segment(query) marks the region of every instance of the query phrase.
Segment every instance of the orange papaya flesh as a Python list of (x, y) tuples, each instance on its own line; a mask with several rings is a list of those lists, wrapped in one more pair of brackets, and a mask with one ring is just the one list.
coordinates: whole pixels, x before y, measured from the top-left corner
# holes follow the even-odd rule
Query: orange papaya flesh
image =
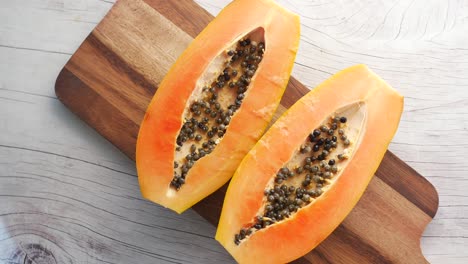
[(229, 185), (215, 239), (221, 243), (239, 263), (285, 263), (300, 257), (313, 249), (322, 241), (343, 221), (362, 195), (379, 165), (398, 126), (403, 107), (403, 97), (364, 65), (357, 65), (341, 71), (305, 95), (278, 119), (246, 156), (239, 166)]
[(300, 25), (298, 16), (284, 9), (272, 0), (251, 1), (247, 0), (236, 0), (230, 4), (197, 36), (172, 67), (161, 83), (148, 108), (141, 125), (137, 141), (136, 158), (138, 177), (142, 195), (146, 198), (180, 213), (210, 194), (229, 180), (242, 159), (262, 135), (277, 107), (288, 82), (299, 43)]

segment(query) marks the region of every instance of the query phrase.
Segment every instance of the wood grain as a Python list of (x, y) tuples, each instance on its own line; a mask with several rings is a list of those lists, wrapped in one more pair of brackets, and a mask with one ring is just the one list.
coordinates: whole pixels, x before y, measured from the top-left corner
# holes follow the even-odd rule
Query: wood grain
[[(59, 259), (64, 249), (67, 253), (65, 263), (166, 263), (160, 256), (168, 256), (184, 263), (231, 263), (230, 258), (213, 239), (198, 240), (198, 236), (212, 237), (215, 229), (191, 211), (179, 216), (154, 204), (132, 198), (139, 198), (133, 163), (108, 142), (69, 112), (55, 97), (53, 86), (58, 73), (83, 40), (112, 6), (113, 0), (15, 0), (0, 3), (0, 108), (0, 195), (0, 259), (0, 263), (24, 263), (9, 257), (20, 249), (31, 251), (29, 244), (42, 244)], [(301, 44), (293, 75), (310, 89), (338, 70), (357, 63), (366, 63), (405, 95), (405, 110), (399, 130), (389, 149), (431, 181), (440, 193), (440, 207), (434, 220), (430, 223), (421, 240), (424, 255), (432, 263), (467, 263), (468, 212), (466, 148), (468, 121), (468, 79), (463, 77), (468, 71), (468, 55), (466, 51), (468, 23), (468, 6), (462, 1), (312, 1), (277, 1), (301, 15), (302, 27)], [(213, 16), (230, 1), (197, 0)], [(59, 206), (68, 198), (52, 198), (58, 201), (38, 200), (56, 195), (69, 196), (68, 205)], [(94, 207), (120, 216), (102, 217)], [(143, 225), (131, 225), (126, 219), (137, 220)], [(77, 221), (62, 221), (52, 214)], [(144, 226), (143, 233), (128, 236)], [(90, 232), (87, 228), (99, 230), (101, 234)], [(192, 232), (165, 232), (170, 229)], [(12, 194), (25, 197), (21, 199), (8, 196)], [(112, 253), (98, 248), (113, 248)], [(50, 194), (37, 194), (39, 189)], [(395, 38), (401, 28), (400, 37)], [(77, 202), (84, 199), (86, 204)]]
[[(190, 41), (184, 32), (193, 37), (211, 20), (199, 6), (191, 1), (129, 1), (121, 0), (111, 10), (104, 20), (96, 28), (71, 58), (58, 78), (56, 88), (57, 97), (66, 105), (131, 158), (134, 159), (134, 149), (138, 126), (142, 118), (152, 91), (152, 87), (156, 87), (169, 67)], [(375, 262), (389, 263), (396, 262), (419, 263), (424, 260), (419, 245), (419, 239), (426, 225), (436, 213), (438, 202), (437, 194), (431, 185), (392, 154), (388, 153), (382, 164), (382, 168), (377, 174), (378, 179), (372, 181), (363, 200), (351, 216), (318, 248), (304, 257), (301, 261), (348, 263)], [(211, 222), (216, 225), (218, 220), (226, 186), (194, 207), (194, 210)], [(309, 90), (299, 82), (292, 78), (281, 103), (283, 112)], [(363, 210), (360, 221), (371, 218), (375, 220), (375, 225), (366, 224), (363, 228), (359, 228), (359, 221), (352, 221), (354, 215)], [(170, 38), (177, 44), (168, 51), (164, 50)], [(394, 213), (392, 218), (387, 217), (382, 209), (391, 209)], [(393, 239), (394, 243), (378, 243), (383, 236), (389, 241)], [(381, 220), (388, 220), (385, 229), (380, 226)], [(414, 221), (414, 224), (402, 226), (401, 221), (406, 222)], [(117, 20), (121, 21), (122, 17), (129, 17), (126, 21), (116, 24)], [(396, 200), (390, 206), (386, 198)], [(154, 75), (150, 75), (153, 68), (157, 69)], [(370, 196), (380, 199), (364, 199)], [(157, 58), (160, 53), (164, 54), (161, 59)], [(142, 21), (148, 21), (146, 26)], [(150, 30), (157, 25), (156, 30)], [(411, 188), (405, 187), (411, 183)]]

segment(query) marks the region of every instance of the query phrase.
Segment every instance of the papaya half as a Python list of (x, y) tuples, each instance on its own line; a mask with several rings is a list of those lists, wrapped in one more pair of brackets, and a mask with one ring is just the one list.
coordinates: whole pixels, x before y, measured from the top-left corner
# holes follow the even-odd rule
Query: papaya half
[(376, 171), (398, 126), (403, 107), (403, 97), (364, 65), (357, 65), (341, 71), (305, 95), (280, 117), (243, 159), (231, 181), (225, 198), (216, 238), (239, 263), (285, 263), (300, 257), (313, 249), (333, 231), (344, 219), (356, 204)]
[(260, 138), (272, 117), (277, 107), (288, 82), (299, 43), (300, 25), (298, 16), (284, 9), (272, 0), (235, 0), (220, 12), (218, 16), (198, 35), (178, 59), (164, 78), (151, 101), (140, 127), (136, 150), (136, 162), (139, 182), (142, 194), (146, 198), (180, 213), (218, 189), (231, 178), (242, 159)]

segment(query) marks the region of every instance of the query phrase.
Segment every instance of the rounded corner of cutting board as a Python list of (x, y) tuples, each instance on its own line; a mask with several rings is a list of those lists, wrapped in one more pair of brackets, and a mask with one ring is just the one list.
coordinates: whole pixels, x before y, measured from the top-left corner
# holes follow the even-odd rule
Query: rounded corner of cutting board
[(59, 73), (56, 79), (54, 87), (55, 91), (55, 93), (58, 99), (63, 102), (63, 96), (65, 92), (66, 94), (65, 88), (67, 84), (69, 77), (68, 79), (69, 71), (65, 68), (67, 67), (63, 67)]
[(418, 178), (421, 182), (420, 183), (421, 189), (424, 190), (424, 195), (426, 196), (425, 203), (426, 210), (424, 210), (427, 215), (431, 218), (431, 222), (435, 216), (438, 210), (439, 204), (439, 196), (436, 188), (427, 178), (423, 176), (407, 163), (396, 156), (396, 155), (392, 153), (390, 154), (400, 162), (402, 167), (409, 171), (409, 173), (413, 175)]
[(427, 192), (429, 196), (434, 197), (434, 199), (429, 206), (432, 210), (433, 213), (428, 215), (432, 218), (433, 218), (436, 216), (439, 206), (439, 195), (437, 190), (433, 184), (427, 180), (428, 179), (422, 176), (423, 175), (418, 174), (418, 176), (422, 178), (422, 180), (426, 182), (427, 186)]

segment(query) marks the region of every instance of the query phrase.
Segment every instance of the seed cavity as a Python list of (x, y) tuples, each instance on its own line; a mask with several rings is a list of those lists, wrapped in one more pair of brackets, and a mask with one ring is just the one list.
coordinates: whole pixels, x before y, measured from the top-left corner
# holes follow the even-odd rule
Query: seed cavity
[(264, 35), (264, 29), (260, 28), (255, 30), (235, 43), (219, 56), (223, 60), (217, 66), (216, 72), (204, 85), (198, 94), (193, 94), (183, 117), (184, 121), (177, 137), (175, 150), (174, 175), (170, 185), (172, 189), (179, 190), (185, 182), (189, 171), (197, 161), (210, 154), (226, 133), (232, 117), (241, 106), (250, 85), (261, 62), (265, 50)]
[(342, 164), (349, 158), (352, 142), (347, 136), (349, 130), (347, 117), (332, 115), (325, 123), (313, 130), (300, 146), (291, 159), (281, 168), (277, 172), (270, 187), (264, 190), (264, 203), (258, 214), (252, 222), (244, 226), (234, 237), (234, 242), (237, 246), (247, 237), (257, 231), (284, 220), (290, 217), (302, 208), (308, 205), (321, 196), (342, 168)]

